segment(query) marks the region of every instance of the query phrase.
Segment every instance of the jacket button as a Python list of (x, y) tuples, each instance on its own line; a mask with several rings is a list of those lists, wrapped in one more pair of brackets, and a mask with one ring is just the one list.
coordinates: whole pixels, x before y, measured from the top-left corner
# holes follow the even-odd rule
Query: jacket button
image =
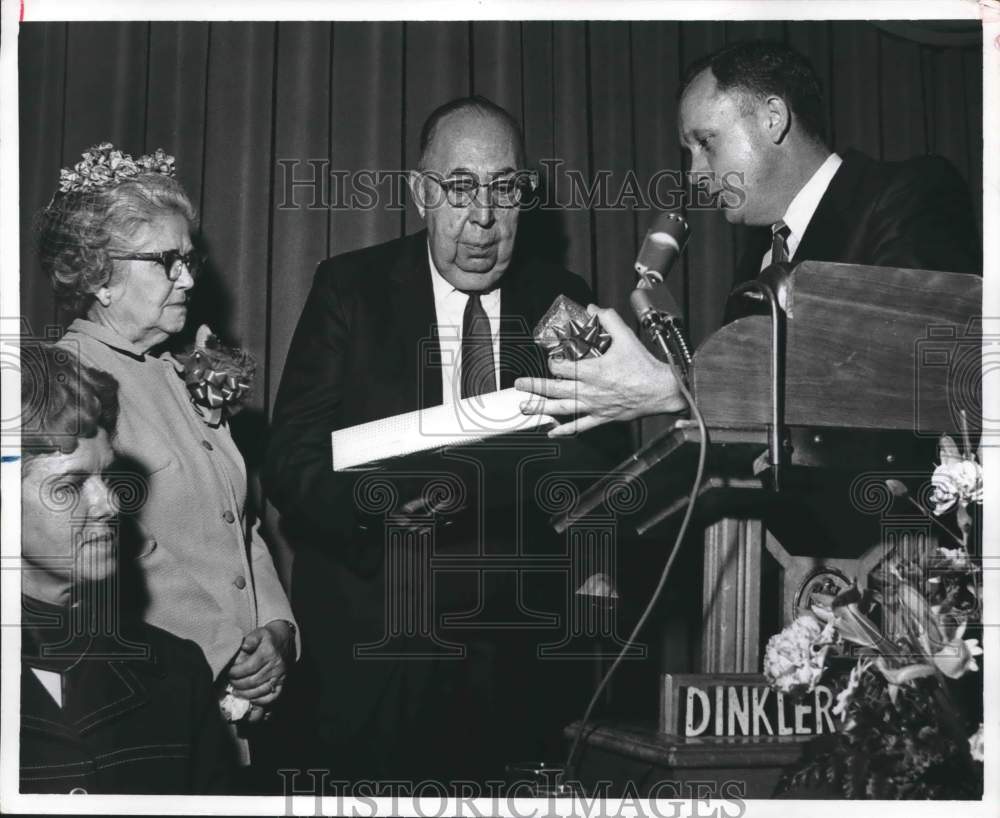
[(201, 444), (207, 451), (211, 451), (215, 448), (210, 441), (206, 440), (202, 440)]
[(235, 521), (235, 516), (231, 510), (227, 510), (223, 513), (222, 517), (225, 522), (231, 524)]
[(79, 787), (75, 787), (69, 791), (69, 795), (85, 795), (89, 793), (85, 788)]
[(241, 590), (246, 587), (246, 580), (242, 575), (238, 575), (235, 580), (234, 583), (237, 588)]

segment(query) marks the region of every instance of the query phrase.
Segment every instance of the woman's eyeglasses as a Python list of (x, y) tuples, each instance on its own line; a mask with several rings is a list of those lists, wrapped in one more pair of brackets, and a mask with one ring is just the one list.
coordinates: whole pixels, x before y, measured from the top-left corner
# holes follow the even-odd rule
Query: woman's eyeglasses
[(443, 191), (450, 206), (461, 208), (468, 207), (478, 196), (480, 189), (486, 189), (487, 195), (486, 202), (493, 206), (504, 209), (518, 207), (537, 188), (538, 176), (534, 171), (519, 171), (510, 176), (494, 179), (486, 183), (481, 183), (473, 176), (458, 176), (441, 180), (434, 172), (425, 172), (424, 176), (435, 182)]
[(110, 259), (119, 260), (153, 261), (161, 265), (169, 281), (174, 282), (179, 279), (185, 268), (193, 278), (196, 278), (204, 263), (203, 255), (194, 250), (184, 253), (177, 249), (171, 249), (160, 252), (146, 252), (127, 254), (111, 254)]

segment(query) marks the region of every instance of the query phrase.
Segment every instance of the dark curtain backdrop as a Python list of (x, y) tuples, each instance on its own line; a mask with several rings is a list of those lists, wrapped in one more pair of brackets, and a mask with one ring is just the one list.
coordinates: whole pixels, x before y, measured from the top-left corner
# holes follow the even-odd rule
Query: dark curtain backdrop
[[(178, 175), (200, 209), (203, 240), (213, 264), (201, 287), (196, 314), (257, 355), (263, 376), (255, 397), (258, 419), (268, 415), (291, 336), (319, 259), (419, 229), (415, 209), (308, 207), (309, 191), (297, 191), (298, 207), (278, 208), (284, 196), (282, 160), (298, 161), (297, 178), (311, 174), (307, 160), (328, 160), (335, 171), (392, 170), (414, 166), (419, 128), (429, 110), (451, 97), (474, 92), (489, 96), (522, 118), (530, 160), (557, 159), (565, 163), (543, 183), (565, 190), (567, 169), (591, 179), (608, 170), (613, 192), (633, 169), (641, 186), (658, 170), (683, 168), (676, 130), (676, 90), (683, 65), (729, 41), (760, 36), (783, 38), (810, 56), (826, 84), (833, 148), (855, 147), (888, 160), (934, 151), (951, 159), (970, 182), (978, 204), (981, 200), (981, 56), (978, 36), (915, 37), (905, 28), (878, 27), (868, 22), (516, 22), (130, 23), (39, 23), (23, 25), (20, 34), (22, 309), (36, 335), (57, 321), (49, 286), (40, 273), (31, 242), (31, 217), (52, 195), (60, 166), (74, 163), (89, 145), (109, 139), (133, 155), (162, 147), (177, 157)], [(600, 303), (626, 311), (635, 253), (650, 216), (649, 211), (582, 209), (526, 214), (525, 235), (593, 285)], [(741, 238), (716, 212), (691, 212), (692, 238), (682, 269), (675, 270), (669, 283), (685, 308), (695, 344), (719, 325)]]

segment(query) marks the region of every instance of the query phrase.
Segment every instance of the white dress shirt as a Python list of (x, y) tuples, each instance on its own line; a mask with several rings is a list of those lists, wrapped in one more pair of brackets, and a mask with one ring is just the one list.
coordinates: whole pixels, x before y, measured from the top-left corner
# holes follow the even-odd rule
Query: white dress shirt
[(53, 671), (45, 670), (39, 668), (31, 667), (30, 669), (59, 707), (63, 708), (62, 693), (61, 674)]
[[(461, 399), (461, 344), (464, 313), (469, 296), (453, 287), (437, 270), (428, 246), (428, 258), (433, 287), (436, 318), (441, 354), (442, 395), (444, 404), (451, 404)], [(500, 353), (499, 334), (501, 307), (501, 292), (499, 287), (480, 296), (480, 302), (490, 322), (493, 346), (496, 386), (499, 390)]]
[[(842, 158), (837, 153), (831, 153), (791, 201), (782, 219), (790, 231), (786, 239), (788, 258), (791, 261), (820, 202), (842, 162)], [(764, 255), (761, 266), (761, 270), (770, 265), (772, 253), (770, 247)]]

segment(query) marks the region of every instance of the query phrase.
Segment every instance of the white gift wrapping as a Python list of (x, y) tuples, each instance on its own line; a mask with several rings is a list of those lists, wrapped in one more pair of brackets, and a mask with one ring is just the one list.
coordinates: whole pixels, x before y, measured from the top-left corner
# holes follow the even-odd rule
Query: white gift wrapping
[(532, 397), (530, 393), (512, 388), (508, 388), (451, 403), (419, 410), (377, 420), (335, 431), (331, 434), (333, 471), (338, 471), (367, 466), (384, 460), (437, 449), (464, 445), (511, 433), (546, 429), (555, 424), (554, 418), (544, 415), (525, 415), (520, 412), (521, 404)]

